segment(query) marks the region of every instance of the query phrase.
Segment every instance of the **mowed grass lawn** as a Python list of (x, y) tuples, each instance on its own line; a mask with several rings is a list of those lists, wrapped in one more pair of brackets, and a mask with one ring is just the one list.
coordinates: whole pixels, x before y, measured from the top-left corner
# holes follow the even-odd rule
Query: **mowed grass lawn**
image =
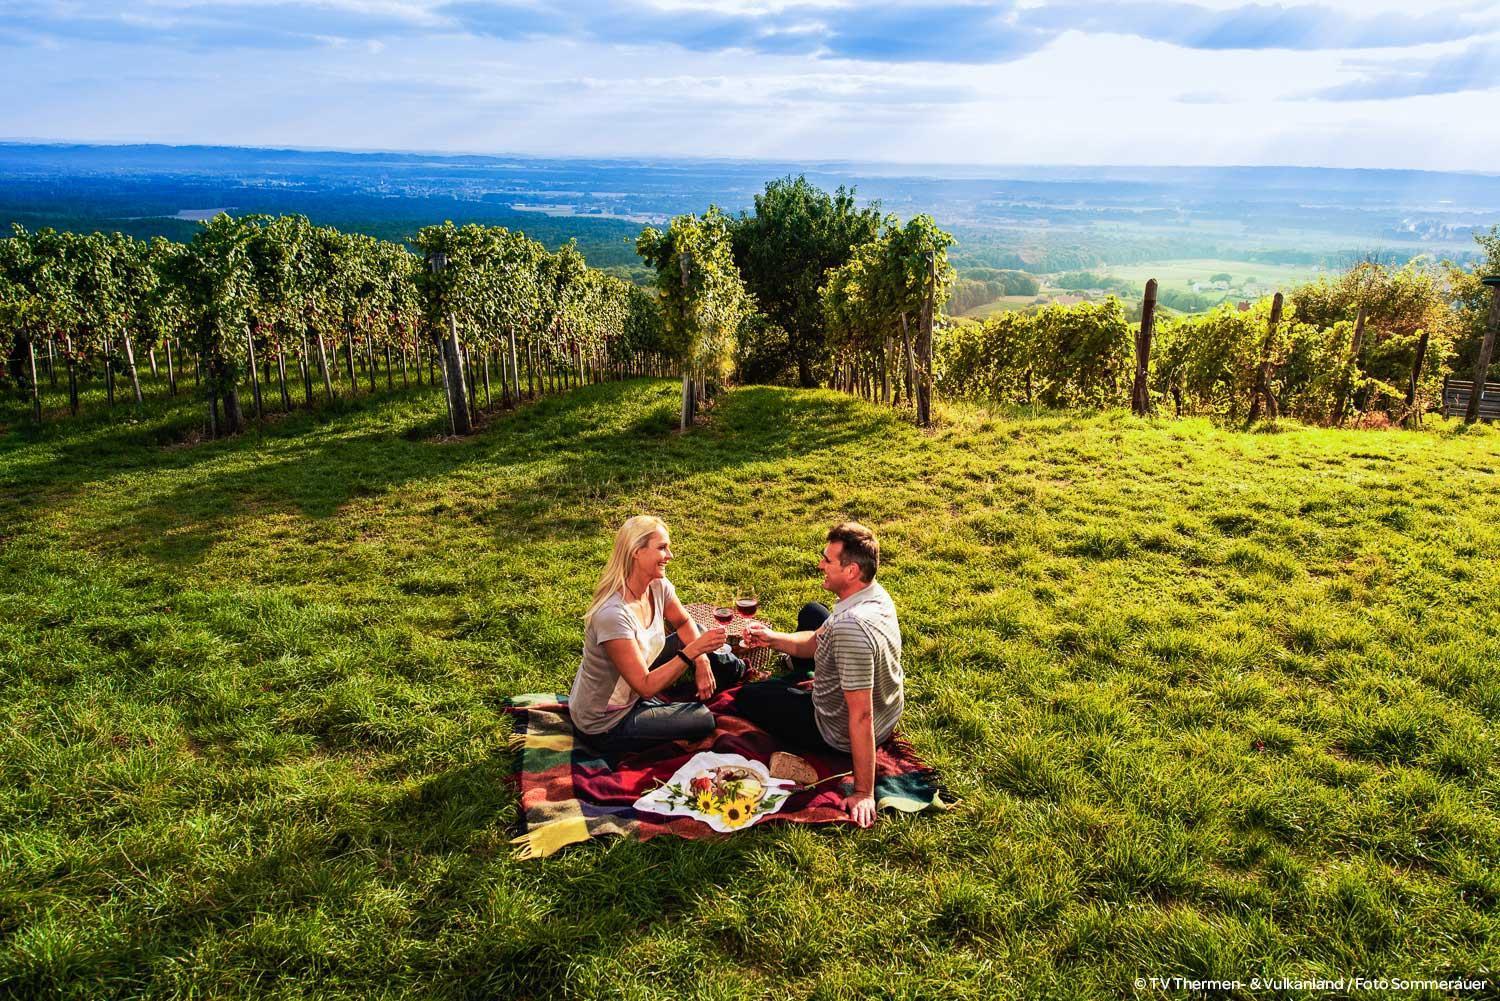
[[(468, 441), (439, 440), (440, 398), (416, 391), (277, 421), (232, 441), (177, 444), (190, 405), (151, 411), (142, 423), (11, 424), (0, 454), (0, 995), (27, 997), (742, 998), (1189, 996), (1134, 988), (1137, 977), (1429, 977), (1500, 968), (1500, 620), (1496, 613), (1500, 434), (1433, 421), (1424, 432), (1232, 431), (1198, 420), (1005, 413), (949, 404), (933, 433), (844, 395), (768, 388), (735, 389), (688, 435), (675, 433), (676, 384), (642, 380), (590, 387), (501, 416)], [(784, 624), (819, 591), (813, 564), (828, 524), (854, 516), (881, 532), (885, 582), (902, 612), (909, 699), (903, 729), (962, 802), (948, 814), (883, 818), (872, 830), (762, 826), (720, 841), (594, 841), (534, 862), (509, 857), (517, 819), (507, 695), (568, 688), (579, 656), (582, 613), (619, 521), (642, 510), (664, 516), (674, 531), (673, 581), (689, 601), (756, 584), (767, 616)], [(1330, 996), (1244, 989), (1236, 996)]]

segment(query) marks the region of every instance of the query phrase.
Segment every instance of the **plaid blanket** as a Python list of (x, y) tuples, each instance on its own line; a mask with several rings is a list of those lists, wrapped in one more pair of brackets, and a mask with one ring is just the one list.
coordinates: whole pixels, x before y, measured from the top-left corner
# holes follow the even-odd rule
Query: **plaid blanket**
[[(553, 694), (520, 695), (509, 700), (517, 724), (511, 745), (518, 749), (519, 782), (524, 833), (515, 839), (517, 859), (545, 857), (568, 845), (609, 833), (644, 840), (666, 834), (692, 839), (725, 837), (694, 818), (665, 816), (633, 809), (635, 801), (678, 769), (699, 751), (712, 750), (768, 762), (777, 747), (771, 735), (733, 714), (733, 689), (717, 693), (707, 705), (716, 717), (716, 732), (702, 741), (669, 743), (646, 751), (604, 756), (575, 740), (564, 697)], [(876, 800), (879, 807), (913, 813), (928, 809), (947, 809), (934, 770), (923, 763), (906, 741), (893, 737), (877, 748)], [(844, 811), (838, 781), (793, 795), (779, 812), (763, 822), (820, 823), (851, 822)], [(796, 751), (823, 779), (851, 769), (847, 755)]]

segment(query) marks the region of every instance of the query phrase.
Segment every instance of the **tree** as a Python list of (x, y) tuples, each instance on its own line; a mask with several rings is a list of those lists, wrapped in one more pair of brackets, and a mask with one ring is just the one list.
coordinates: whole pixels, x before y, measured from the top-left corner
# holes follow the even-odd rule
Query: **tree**
[(243, 372), (248, 332), (253, 307), (254, 277), (248, 247), (252, 234), (251, 228), (222, 213), (205, 223), (183, 253), (170, 262), (170, 276), (183, 287), (193, 325), (195, 345), (201, 359), (211, 432), (217, 437), (221, 423), (217, 412), (221, 398), (224, 405), (222, 427), (228, 434), (241, 431), (244, 421), (237, 385)]
[(768, 183), (763, 193), (756, 195), (754, 215), (741, 214), (731, 227), (735, 264), (764, 316), (785, 332), (800, 386), (816, 386), (818, 371), (827, 357), (823, 309), (820, 294), (828, 270), (847, 264), (855, 247), (876, 239), (883, 221), (877, 202), (863, 209), (856, 208), (854, 190), (841, 187), (831, 196), (800, 176), (794, 179), (789, 176)]
[(681, 424), (684, 429), (691, 424), (698, 399), (705, 391), (708, 379), (721, 379), (729, 373), (740, 327), (755, 309), (755, 302), (734, 264), (728, 218), (714, 205), (702, 215), (675, 216), (665, 233), (648, 226), (637, 240), (637, 253), (656, 270), (655, 285), (659, 292), (669, 356), (683, 364), (684, 392)]
[(825, 323), (842, 387), (892, 400), (891, 384), (900, 382), (892, 374), (891, 361), (898, 361), (896, 371), (904, 370), (906, 398), (917, 403), (919, 421), (924, 415), (923, 401), (930, 390), (932, 375), (932, 319), (947, 299), (955, 273), (947, 259), (947, 250), (955, 241), (928, 216), (918, 215), (899, 228), (892, 218), (879, 238), (855, 248), (848, 263), (829, 272), (822, 293)]

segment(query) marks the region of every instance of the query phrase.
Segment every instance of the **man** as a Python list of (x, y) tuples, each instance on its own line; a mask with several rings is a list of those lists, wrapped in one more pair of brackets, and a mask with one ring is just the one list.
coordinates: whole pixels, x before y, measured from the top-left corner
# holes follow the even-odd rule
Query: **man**
[(849, 754), (853, 762), (853, 792), (843, 800), (846, 812), (861, 827), (869, 827), (876, 818), (874, 791), (876, 746), (890, 737), (904, 706), (900, 629), (891, 596), (874, 579), (879, 567), (879, 544), (872, 531), (856, 522), (845, 522), (829, 530), (819, 565), (823, 586), (838, 598), (834, 613), (813, 602), (799, 614), (799, 632), (780, 634), (757, 623), (747, 626), (742, 642), (749, 648), (768, 646), (791, 656), (794, 666), (813, 666), (813, 685), (810, 693), (785, 679), (742, 686), (736, 699), (740, 714), (787, 743), (814, 750), (831, 749)]

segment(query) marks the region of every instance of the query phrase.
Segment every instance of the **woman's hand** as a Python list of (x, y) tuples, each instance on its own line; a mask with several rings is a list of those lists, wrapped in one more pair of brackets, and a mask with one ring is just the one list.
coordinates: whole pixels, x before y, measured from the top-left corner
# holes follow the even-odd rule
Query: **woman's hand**
[(725, 643), (727, 636), (727, 630), (721, 626), (716, 626), (705, 631), (684, 646), (683, 651), (691, 659), (695, 659), (701, 655), (716, 649)]
[(712, 669), (704, 659), (695, 663), (695, 677), (697, 697), (701, 701), (706, 701), (712, 697), (716, 690), (716, 680)]

